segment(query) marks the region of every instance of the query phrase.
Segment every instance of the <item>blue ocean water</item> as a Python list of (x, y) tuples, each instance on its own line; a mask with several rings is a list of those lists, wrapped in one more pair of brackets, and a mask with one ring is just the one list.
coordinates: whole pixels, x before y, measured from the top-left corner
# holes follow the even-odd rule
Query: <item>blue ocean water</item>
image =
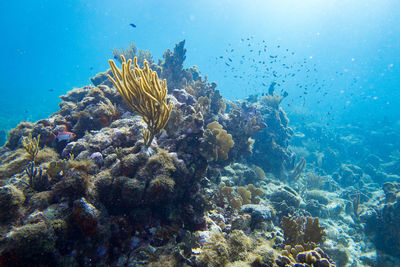
[[(286, 66), (304, 65), (297, 76), (285, 78), (281, 88), (290, 94), (284, 102), (288, 113), (293, 109), (336, 123), (388, 118), (395, 122), (399, 115), (400, 57), (400, 3), (396, 1), (327, 1), (319, 0), (297, 1), (133, 1), (40, 1), (1, 1), (0, 6), (0, 28), (2, 39), (0, 47), (3, 52), (1, 68), (0, 129), (10, 129), (23, 119), (33, 121), (47, 116), (57, 110), (58, 96), (75, 87), (79, 87), (90, 83), (89, 78), (108, 68), (107, 60), (112, 57), (111, 49), (127, 47), (130, 42), (136, 43), (137, 47), (151, 51), (155, 59), (162, 57), (162, 53), (182, 39), (186, 39), (187, 55), (185, 66), (197, 65), (204, 76), (208, 74), (208, 80), (216, 82), (224, 97), (231, 99), (244, 98), (250, 94), (264, 92), (273, 80), (272, 70), (284, 75), (285, 71), (281, 66), (270, 64), (269, 77), (258, 77), (269, 63), (269, 55), (278, 56)], [(266, 65), (255, 64), (256, 68), (251, 68), (252, 59), (267, 61)], [(263, 49), (264, 41), (268, 51), (258, 56), (258, 50)], [(232, 58), (231, 66), (225, 65), (227, 58)], [(248, 60), (241, 64), (240, 60), (243, 55)], [(284, 58), (286, 49), (291, 52)], [(130, 27), (133, 22), (137, 27)], [(302, 88), (295, 84), (303, 84)]]

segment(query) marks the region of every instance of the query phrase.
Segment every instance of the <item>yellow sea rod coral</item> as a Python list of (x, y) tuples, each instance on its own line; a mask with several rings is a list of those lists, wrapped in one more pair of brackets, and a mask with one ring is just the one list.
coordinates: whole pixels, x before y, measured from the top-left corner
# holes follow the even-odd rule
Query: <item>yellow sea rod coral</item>
[(122, 96), (124, 100), (132, 110), (142, 116), (143, 120), (147, 124), (147, 128), (143, 134), (146, 147), (150, 145), (154, 137), (154, 136), (162, 130), (168, 122), (172, 108), (172, 103), (167, 103), (167, 92), (168, 94), (166, 80), (161, 81), (158, 77), (157, 73), (149, 68), (147, 61), (144, 61), (144, 67), (142, 70), (137, 63), (137, 57), (134, 58), (133, 69), (131, 67), (132, 60), (130, 59), (126, 62), (125, 56), (121, 55), (122, 62), (121, 71), (116, 65), (113, 60), (108, 60), (114, 76), (114, 78), (108, 75), (108, 77)]

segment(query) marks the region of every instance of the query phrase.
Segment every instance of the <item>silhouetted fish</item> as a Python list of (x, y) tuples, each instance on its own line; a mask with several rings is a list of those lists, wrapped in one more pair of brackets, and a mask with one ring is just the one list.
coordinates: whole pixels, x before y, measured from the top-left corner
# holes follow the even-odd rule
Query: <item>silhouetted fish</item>
[(273, 95), (275, 84), (276, 86), (276, 82), (274, 80), (270, 85), (268, 90), (268, 94), (271, 95)]
[(136, 25), (132, 23), (128, 24), (134, 28), (136, 28)]

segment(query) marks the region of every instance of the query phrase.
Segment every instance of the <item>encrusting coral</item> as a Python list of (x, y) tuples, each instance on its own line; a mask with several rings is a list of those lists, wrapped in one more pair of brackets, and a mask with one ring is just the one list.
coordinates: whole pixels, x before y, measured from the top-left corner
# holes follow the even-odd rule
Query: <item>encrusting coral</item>
[(332, 263), (332, 260), (326, 255), (322, 249), (317, 247), (311, 250), (305, 251), (302, 245), (297, 245), (293, 247), (289, 245), (285, 246), (281, 253), (283, 255), (279, 255), (275, 262), (279, 267), (291, 266), (300, 267), (313, 266), (318, 267), (316, 266), (327, 267), (335, 267), (336, 265)]
[(148, 65), (147, 61), (144, 62), (145, 67), (141, 70), (137, 63), (137, 57), (134, 58), (134, 70), (131, 69), (131, 60), (126, 61), (124, 56), (121, 54), (122, 64), (121, 70), (115, 65), (114, 61), (110, 60), (109, 61), (114, 77), (108, 76), (122, 96), (124, 100), (132, 110), (142, 116), (143, 119), (147, 125), (147, 129), (143, 133), (146, 146), (150, 146), (155, 135), (159, 133), (164, 128), (168, 121), (172, 108), (172, 103), (167, 103), (167, 93), (168, 93), (166, 81), (165, 79), (161, 82), (156, 72), (151, 70)]

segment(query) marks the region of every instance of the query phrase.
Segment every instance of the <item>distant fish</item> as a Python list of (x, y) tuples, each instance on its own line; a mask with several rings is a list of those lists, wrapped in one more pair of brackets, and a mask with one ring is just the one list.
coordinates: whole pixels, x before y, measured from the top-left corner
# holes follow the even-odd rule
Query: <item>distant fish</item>
[(136, 28), (136, 25), (132, 23), (129, 24), (129, 25), (134, 28)]
[(54, 89), (50, 88), (52, 89), (47, 90), (50, 92), (54, 92)]
[(277, 84), (274, 80), (270, 85), (268, 90), (268, 94), (271, 95), (273, 95), (275, 85)]
[(301, 132), (296, 132), (295, 131), (294, 136), (300, 138), (304, 138), (305, 136), (305, 134)]

